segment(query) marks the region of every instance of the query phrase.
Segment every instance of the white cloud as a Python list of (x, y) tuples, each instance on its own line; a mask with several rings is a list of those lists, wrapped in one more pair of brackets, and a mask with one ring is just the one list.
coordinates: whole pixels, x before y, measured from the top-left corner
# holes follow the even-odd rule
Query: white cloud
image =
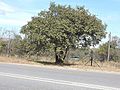
[(120, 21), (120, 16), (117, 14), (113, 14), (109, 15), (101, 16), (101, 19), (106, 22), (116, 22)]
[(117, 15), (109, 15), (111, 16), (107, 16), (106, 19), (110, 21), (115, 21), (120, 19), (120, 17)]
[(20, 26), (24, 25), (30, 20), (32, 19), (30, 19), (33, 14), (31, 13), (33, 12), (29, 12), (25, 10), (26, 11), (17, 8), (9, 5), (5, 3), (0, 0), (0, 25), (5, 25), (16, 26)]
[(21, 26), (27, 23), (27, 21), (26, 20), (22, 20), (10, 19), (0, 19), (0, 24), (3, 25), (11, 25), (15, 26), (13, 25)]
[(13, 25), (17, 26), (15, 25), (20, 26), (27, 24), (27, 22), (31, 20), (31, 17), (37, 15), (37, 12), (38, 14), (39, 10), (31, 10), (25, 9), (23, 10), (20, 8), (15, 7), (8, 4), (4, 2), (2, 1), (4, 0), (0, 0), (0, 25), (6, 25), (15, 26)]
[(10, 13), (2, 17), (0, 17), (0, 25), (14, 26), (12, 27), (16, 26), (20, 27), (26, 24), (27, 24), (28, 21), (30, 21), (32, 16), (34, 16), (34, 14), (22, 12), (17, 12), (13, 13)]
[(0, 2), (0, 14), (4, 15), (3, 14), (11, 13), (15, 11), (13, 7), (1, 1)]

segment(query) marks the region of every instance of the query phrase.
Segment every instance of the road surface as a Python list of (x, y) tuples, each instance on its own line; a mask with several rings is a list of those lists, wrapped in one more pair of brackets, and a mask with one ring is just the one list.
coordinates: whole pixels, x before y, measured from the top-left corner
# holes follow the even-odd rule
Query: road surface
[(0, 63), (0, 90), (120, 90), (120, 74), (110, 73), (92, 72), (79, 71), (75, 70), (71, 70), (56, 68), (48, 68), (42, 67), (28, 66), (24, 65), (10, 64)]

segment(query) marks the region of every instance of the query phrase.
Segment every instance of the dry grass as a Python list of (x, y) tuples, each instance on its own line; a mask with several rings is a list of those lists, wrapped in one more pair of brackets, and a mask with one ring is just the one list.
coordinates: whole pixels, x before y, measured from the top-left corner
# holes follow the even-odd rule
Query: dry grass
[[(97, 71), (95, 70), (100, 71), (107, 71), (111, 72), (112, 71), (116, 72), (120, 72), (120, 63), (110, 62), (106, 62), (102, 63), (98, 62), (97, 61), (98, 65), (95, 63), (93, 63), (93, 67), (92, 65), (91, 67), (89, 62), (86, 66), (85, 64), (86, 63), (82, 61), (79, 61), (75, 62), (66, 62), (70, 64), (65, 64), (58, 67), (67, 68), (71, 68), (87, 71)], [(41, 57), (40, 62), (38, 61), (39, 62), (35, 62), (28, 60), (22, 58), (22, 59), (14, 57), (0, 56), (0, 62), (14, 63), (25, 64), (37, 65), (41, 66), (45, 66), (54, 67), (52, 68), (57, 67), (59, 66), (56, 65), (52, 63), (54, 63), (52, 59), (52, 62), (50, 62), (49, 63), (48, 58), (44, 57)], [(42, 58), (43, 61), (41, 61)]]
[[(87, 65), (86, 62), (80, 61), (77, 62), (68, 62), (71, 63), (75, 64), (70, 66), (70, 67), (75, 68), (77, 68), (88, 71), (90, 70), (94, 70), (92, 71), (96, 70), (103, 71), (107, 71), (111, 72), (112, 71), (116, 72), (120, 72), (120, 63), (114, 62), (103, 62), (105, 63), (98, 62), (94, 63), (96, 62), (93, 62), (93, 66), (90, 66), (90, 61)], [(97, 64), (96, 65), (96, 63), (97, 63)], [(85, 66), (85, 64), (86, 64), (86, 65)]]
[(10, 56), (11, 57), (4, 56), (0, 56), (0, 62), (15, 63), (24, 64), (36, 64), (34, 62), (27, 60), (14, 57)]

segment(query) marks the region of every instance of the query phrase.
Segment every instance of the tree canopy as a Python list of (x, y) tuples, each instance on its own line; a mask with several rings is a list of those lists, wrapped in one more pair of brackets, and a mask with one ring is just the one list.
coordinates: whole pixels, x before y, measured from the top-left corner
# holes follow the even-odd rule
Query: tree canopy
[[(67, 6), (57, 5), (56, 4), (52, 2), (50, 5), (49, 9), (45, 11), (41, 11), (37, 16), (32, 17), (32, 20), (22, 27), (21, 32), (21, 33), (25, 34), (26, 43), (28, 44), (28, 52), (31, 52), (31, 49), (34, 53), (38, 53), (41, 51), (48, 50), (55, 50), (56, 62), (61, 60), (65, 59), (66, 54), (70, 47), (77, 47), (84, 46), (84, 47), (98, 44), (101, 40), (101, 39), (105, 37), (106, 33), (106, 25), (98, 18), (83, 7), (79, 7), (73, 8), (71, 6)], [(59, 60), (58, 59), (59, 55), (58, 55), (57, 51), (60, 51), (60, 54), (62, 54), (62, 58)]]

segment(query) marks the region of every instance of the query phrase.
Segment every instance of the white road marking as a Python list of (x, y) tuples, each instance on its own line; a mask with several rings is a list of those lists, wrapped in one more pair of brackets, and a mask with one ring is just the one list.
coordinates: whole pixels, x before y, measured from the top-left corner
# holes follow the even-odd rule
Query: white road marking
[(51, 79), (47, 78), (43, 78), (31, 76), (16, 74), (1, 72), (0, 72), (0, 76), (10, 77), (20, 79), (24, 79), (38, 81), (46, 82), (49, 83), (47, 82), (57, 84), (62, 84), (72, 86), (84, 87), (89, 88), (95, 89), (106, 90), (120, 90), (120, 88), (111, 87), (98, 85), (93, 84), (89, 84), (76, 82), (61, 80)]

